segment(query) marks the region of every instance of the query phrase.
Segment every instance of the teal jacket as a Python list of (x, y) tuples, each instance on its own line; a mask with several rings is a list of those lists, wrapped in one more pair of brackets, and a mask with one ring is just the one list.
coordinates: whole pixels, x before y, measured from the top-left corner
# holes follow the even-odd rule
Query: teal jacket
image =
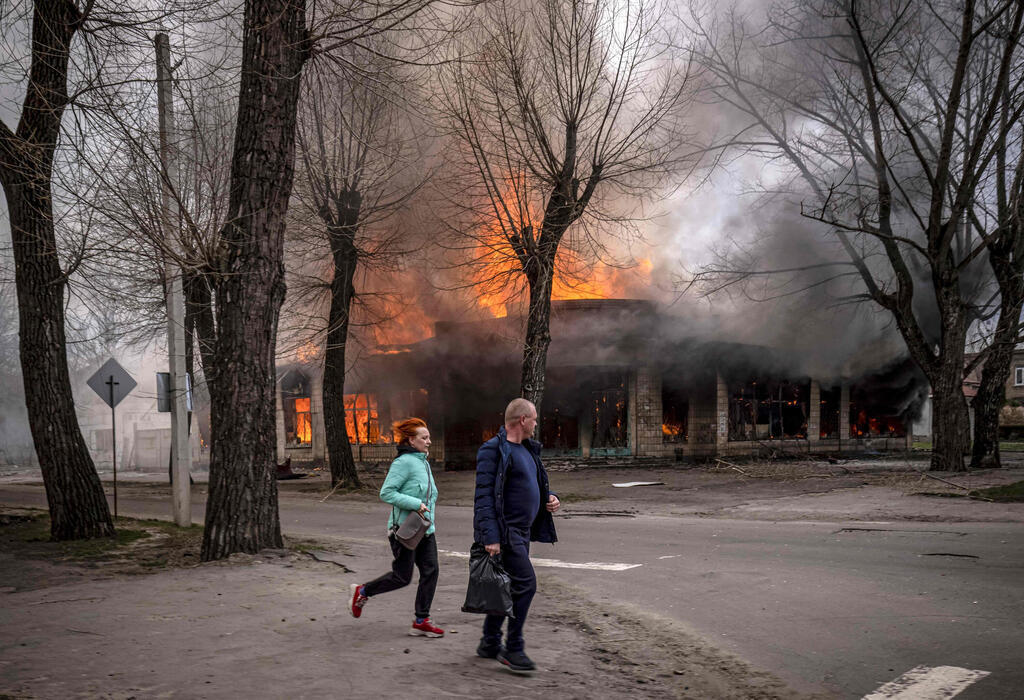
[(400, 454), (392, 463), (380, 491), (380, 500), (393, 505), (388, 522), (388, 529), (402, 522), (409, 512), (418, 510), (421, 503), (426, 502), (429, 483), (430, 497), (428, 504), (429, 512), (425, 515), (431, 522), (426, 534), (434, 534), (435, 528), (437, 490), (427, 458), (425, 453), (400, 449)]

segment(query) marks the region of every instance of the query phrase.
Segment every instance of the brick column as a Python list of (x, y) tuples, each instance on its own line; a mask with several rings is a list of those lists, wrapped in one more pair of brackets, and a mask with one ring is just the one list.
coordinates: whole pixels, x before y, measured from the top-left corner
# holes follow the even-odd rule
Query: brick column
[(310, 453), (311, 459), (326, 459), (326, 432), (324, 416), (322, 371), (319, 379), (311, 382), (310, 392), (311, 404), (310, 408), (311, 412), (312, 446)]
[(818, 380), (811, 380), (810, 384), (809, 405), (809, 410), (807, 430), (807, 437), (808, 441), (818, 442), (820, 438), (821, 405), (820, 398), (820, 386)]
[(276, 422), (276, 441), (277, 445), (276, 450), (278, 463), (282, 463), (285, 459), (285, 432), (283, 412), (283, 405), (281, 393), (281, 386), (279, 382), (275, 382), (275, 400)]
[(700, 428), (698, 424), (699, 417), (697, 392), (691, 392), (688, 398), (686, 444), (691, 445), (699, 444), (697, 438)]
[(715, 440), (716, 447), (720, 450), (726, 447), (728, 442), (728, 415), (729, 401), (728, 386), (720, 374), (716, 374), (716, 417)]
[(660, 455), (663, 451), (661, 424), (662, 420), (661, 385), (661, 376), (649, 367), (639, 367), (636, 373), (636, 432), (637, 436), (636, 447), (633, 453), (637, 455)]
[(639, 416), (638, 403), (638, 370), (630, 370), (627, 374), (627, 431), (628, 435), (627, 440), (630, 454), (634, 455), (638, 455), (638, 420)]
[(850, 439), (850, 423), (849, 390), (849, 385), (844, 383), (841, 386), (839, 418), (839, 430), (840, 440), (846, 441)]

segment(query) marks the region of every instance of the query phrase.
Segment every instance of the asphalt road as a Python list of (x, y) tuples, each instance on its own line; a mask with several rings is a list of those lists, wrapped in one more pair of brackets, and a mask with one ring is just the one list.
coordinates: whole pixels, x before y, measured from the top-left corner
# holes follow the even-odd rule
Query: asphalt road
[[(599, 609), (603, 602), (631, 605), (665, 618), (785, 680), (797, 690), (844, 698), (860, 698), (913, 668), (950, 666), (989, 672), (956, 697), (965, 699), (1019, 699), (1024, 683), (1024, 523), (856, 522), (778, 522), (724, 517), (654, 516), (597, 517), (569, 509), (557, 522), (560, 540), (556, 546), (534, 545), (534, 557), (555, 560), (542, 571), (584, 589)], [(280, 507), (283, 532), (294, 536), (343, 537), (374, 541), (382, 537), (384, 515), (379, 504), (330, 501), (321, 504), (317, 497), (282, 494)], [(470, 507), (446, 506), (438, 516), (438, 546), (454, 552), (467, 552), (472, 534)], [(120, 514), (169, 518), (169, 504), (122, 494)], [(44, 505), (41, 487), (2, 486), (0, 502)], [(194, 518), (201, 523), (202, 503), (194, 504)], [(606, 569), (597, 564), (623, 564), (634, 568)], [(585, 565), (589, 568), (567, 568), (561, 564)]]

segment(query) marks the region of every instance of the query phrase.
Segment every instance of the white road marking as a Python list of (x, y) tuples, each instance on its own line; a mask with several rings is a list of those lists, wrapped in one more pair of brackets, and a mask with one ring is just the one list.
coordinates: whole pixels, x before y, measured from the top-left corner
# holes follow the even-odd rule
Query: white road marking
[(919, 666), (910, 670), (895, 680), (885, 684), (869, 695), (864, 696), (863, 700), (944, 700), (955, 697), (973, 683), (989, 675), (990, 672), (950, 666), (929, 667)]
[[(531, 561), (534, 566), (556, 568), (578, 569), (612, 571), (623, 571), (642, 566), (642, 564), (587, 562), (578, 563), (574, 562), (566, 562), (554, 559), (538, 558), (531, 557)], [(463, 552), (458, 552), (446, 550), (437, 550), (441, 553), (460, 558), (468, 559), (470, 554)]]
[(660, 560), (675, 558), (676, 558), (682, 555), (666, 555), (664, 556), (660, 556), (659, 559)]

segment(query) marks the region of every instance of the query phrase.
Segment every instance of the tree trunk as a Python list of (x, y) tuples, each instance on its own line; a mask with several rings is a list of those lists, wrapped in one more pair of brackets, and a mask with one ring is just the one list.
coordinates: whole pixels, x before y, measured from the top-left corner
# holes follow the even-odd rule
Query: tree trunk
[(1022, 263), (1019, 253), (1021, 232), (1018, 225), (1003, 229), (998, 240), (990, 246), (989, 261), (999, 286), (1000, 294), (1000, 315), (989, 351), (983, 365), (978, 392), (972, 404), (974, 409), (974, 435), (971, 464), (972, 469), (1001, 467), (999, 451), (999, 415), (1005, 401), (1005, 385), (1010, 372), (1024, 300), (1024, 281), (1021, 270)]
[(965, 471), (964, 455), (969, 451), (969, 415), (967, 403), (962, 391), (962, 382), (959, 371), (955, 378), (955, 387), (951, 381), (941, 389), (933, 383), (933, 421), (934, 441), (930, 469), (938, 471)]
[[(981, 375), (981, 379), (977, 394), (972, 402), (974, 422), (971, 469), (996, 468), (1001, 467), (999, 451), (999, 416), (1005, 400), (1005, 384), (1012, 362), (1014, 342), (1002, 343), (997, 338), (986, 356)], [(1018, 304), (1017, 314), (1019, 318), (1020, 308)]]
[(51, 538), (63, 540), (113, 536), (114, 528), (105, 494), (78, 423), (67, 364), (63, 308), (65, 282), (57, 257), (47, 176), (45, 188), (26, 183), (5, 188), (8, 204), (14, 246), (16, 283), (18, 296), (20, 357), (29, 422), (44, 481), (51, 521)]
[(536, 407), (539, 417), (545, 388), (546, 362), (547, 352), (551, 341), (550, 328), (551, 302), (554, 268), (554, 259), (539, 255), (531, 258), (526, 271), (529, 287), (529, 307), (524, 345), (521, 380), (521, 396), (532, 402)]
[(930, 469), (941, 471), (966, 471), (964, 457), (970, 450), (970, 423), (968, 405), (963, 390), (964, 352), (966, 336), (966, 315), (958, 296), (959, 292), (955, 285), (939, 286), (937, 296), (942, 322), (942, 333), (938, 356), (929, 365), (927, 375), (932, 387), (933, 403), (933, 430), (934, 440)]
[(229, 210), (221, 241), (224, 254), (219, 271), (216, 310), (217, 330), (215, 376), (211, 386), (212, 445), (209, 492), (202, 552), (203, 561), (225, 558), (236, 551), (253, 553), (267, 547), (282, 547), (276, 481), (275, 354), (279, 312), (285, 294), (283, 251), (285, 216), (293, 180), (296, 118), (301, 69), (309, 51), (304, 0), (246, 0), (241, 81), (233, 158)]
[(185, 303), (185, 323), (188, 372), (193, 373), (195, 348), (198, 344), (200, 363), (207, 381), (210, 381), (213, 371), (214, 359), (213, 355), (216, 344), (216, 333), (212, 297), (210, 289), (210, 277), (204, 273), (184, 273), (183, 278), (183, 287)]
[(114, 535), (114, 529), (103, 488), (78, 424), (67, 364), (64, 308), (66, 279), (60, 265), (54, 229), (51, 189), (53, 153), (58, 140), (61, 117), (67, 101), (66, 84), (69, 46), (82, 18), (74, 4), (67, 1), (36, 2), (32, 27), (32, 55), (29, 82), (21, 117), (16, 134), (0, 123), (0, 175), (8, 205), (14, 254), (19, 316), (19, 349), (29, 422), (44, 481), (51, 521), (51, 536), (55, 541)]
[(353, 242), (360, 204), (358, 193), (347, 193), (347, 205), (339, 207), (340, 226), (334, 219), (327, 221), (327, 230), (332, 251), (334, 274), (331, 286), (331, 297), (326, 344), (323, 390), (326, 443), (331, 474), (332, 487), (340, 483), (347, 487), (360, 487), (360, 483), (347, 432), (344, 403), (347, 338), (351, 306), (355, 293), (353, 282), (358, 262), (358, 252)]

